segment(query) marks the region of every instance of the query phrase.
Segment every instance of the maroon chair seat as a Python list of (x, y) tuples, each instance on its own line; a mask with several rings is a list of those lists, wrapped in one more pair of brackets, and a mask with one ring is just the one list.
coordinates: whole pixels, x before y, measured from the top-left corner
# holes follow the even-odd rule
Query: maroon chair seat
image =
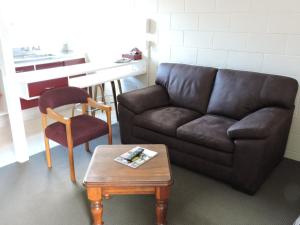
[[(107, 123), (97, 118), (86, 115), (79, 115), (71, 118), (71, 124), (73, 144), (75, 146), (85, 143), (95, 138), (108, 134), (108, 128)], [(48, 138), (66, 147), (68, 146), (67, 141), (66, 127), (63, 123), (55, 122), (47, 127), (45, 130), (45, 133)], [(95, 125), (98, 124), (98, 126)]]

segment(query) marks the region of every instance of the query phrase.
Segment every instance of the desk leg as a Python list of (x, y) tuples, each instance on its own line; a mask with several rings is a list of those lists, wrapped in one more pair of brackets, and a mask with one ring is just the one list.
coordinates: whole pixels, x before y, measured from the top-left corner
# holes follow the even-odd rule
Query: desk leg
[(168, 201), (170, 189), (169, 187), (158, 187), (157, 186), (155, 196), (156, 194), (156, 217), (157, 225), (166, 225), (167, 223), (166, 218), (168, 205)]
[[(88, 87), (87, 91), (90, 97), (93, 99), (93, 91), (91, 86), (89, 87)], [(89, 110), (91, 113), (92, 107), (89, 106), (89, 109), (87, 114), (89, 114)], [(92, 113), (91, 114), (92, 116)]]
[(120, 94), (122, 94), (122, 88), (121, 81), (119, 80), (117, 80), (118, 84), (118, 86)]
[(101, 93), (101, 97), (102, 101), (106, 106), (105, 96), (104, 89), (104, 87), (105, 89), (104, 84), (100, 84), (99, 86)]
[(91, 204), (91, 211), (93, 223), (91, 224), (96, 225), (102, 225), (104, 224), (102, 220), (103, 209), (102, 200), (102, 192), (101, 188), (87, 188), (87, 190), (88, 198)]
[(115, 108), (117, 120), (119, 121), (119, 117), (118, 108), (117, 101), (116, 92), (115, 85), (114, 81), (111, 81), (111, 84), (113, 95)]

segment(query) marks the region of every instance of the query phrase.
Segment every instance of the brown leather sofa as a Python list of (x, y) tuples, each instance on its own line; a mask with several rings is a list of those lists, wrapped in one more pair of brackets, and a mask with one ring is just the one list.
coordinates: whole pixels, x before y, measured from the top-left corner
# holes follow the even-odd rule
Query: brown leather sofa
[(230, 183), (234, 187), (247, 193), (254, 194), (274, 167), (278, 164), (283, 157), (289, 132), (294, 109), (294, 102), (298, 87), (297, 80), (286, 77), (250, 72), (220, 69), (180, 64), (163, 63), (159, 67), (156, 81), (156, 85), (126, 93), (118, 96), (119, 106), (119, 120), (122, 143), (163, 143), (168, 146), (171, 162)]

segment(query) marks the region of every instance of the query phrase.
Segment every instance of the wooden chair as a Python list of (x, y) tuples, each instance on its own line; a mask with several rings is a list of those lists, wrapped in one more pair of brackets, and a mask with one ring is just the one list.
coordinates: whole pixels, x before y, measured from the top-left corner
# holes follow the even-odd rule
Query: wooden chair
[[(48, 168), (52, 167), (50, 147), (49, 146), (49, 139), (50, 139), (68, 148), (69, 161), (70, 167), (70, 177), (73, 182), (76, 182), (74, 166), (73, 151), (73, 147), (85, 143), (86, 150), (89, 151), (88, 142), (89, 141), (98, 137), (108, 134), (108, 143), (112, 144), (111, 114), (111, 107), (106, 105), (101, 105), (88, 96), (87, 91), (74, 87), (64, 87), (60, 88), (56, 88), (45, 92), (39, 97), (39, 108), (42, 114), (42, 125), (44, 133), (46, 156)], [(76, 103), (82, 103), (82, 114), (71, 118), (65, 117), (54, 111), (53, 109), (61, 106)], [(102, 110), (106, 112), (107, 122), (104, 121), (86, 114), (88, 106)], [(48, 125), (47, 120), (48, 117), (56, 121), (58, 121)]]

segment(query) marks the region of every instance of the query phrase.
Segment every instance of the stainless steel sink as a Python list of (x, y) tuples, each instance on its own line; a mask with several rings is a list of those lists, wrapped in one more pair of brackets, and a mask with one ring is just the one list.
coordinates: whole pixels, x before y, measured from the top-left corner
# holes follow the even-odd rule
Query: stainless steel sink
[(58, 58), (59, 57), (53, 54), (40, 54), (42, 55), (36, 54), (28, 54), (26, 55), (22, 55), (14, 56), (14, 59), (15, 63), (21, 63), (25, 62), (38, 61), (52, 59)]
[(57, 56), (53, 54), (42, 51), (39, 46), (37, 47), (32, 46), (34, 47), (29, 47), (13, 48), (13, 52), (14, 58), (15, 63), (22, 63), (26, 62), (37, 61), (53, 59), (57, 58)]

